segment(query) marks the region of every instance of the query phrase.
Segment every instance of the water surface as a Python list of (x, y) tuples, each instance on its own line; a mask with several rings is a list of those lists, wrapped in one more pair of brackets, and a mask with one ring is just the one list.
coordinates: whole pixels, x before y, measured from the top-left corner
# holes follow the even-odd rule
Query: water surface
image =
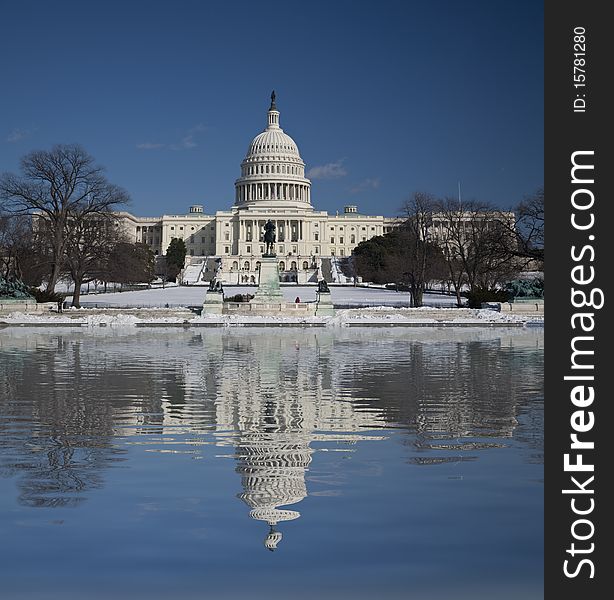
[(82, 599), (383, 598), (387, 599), (542, 598), (543, 535), (543, 334), (540, 330), (392, 329), (287, 329), (143, 330), (129, 328), (82, 330), (7, 329), (0, 332), (0, 566), (3, 597), (14, 599)]

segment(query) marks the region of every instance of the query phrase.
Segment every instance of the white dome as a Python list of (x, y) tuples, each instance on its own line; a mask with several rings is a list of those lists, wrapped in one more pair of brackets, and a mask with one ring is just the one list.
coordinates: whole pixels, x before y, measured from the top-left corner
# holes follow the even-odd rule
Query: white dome
[(297, 145), (291, 137), (282, 131), (284, 130), (278, 127), (276, 128), (268, 128), (254, 138), (249, 147), (246, 160), (256, 156), (261, 157), (264, 155), (287, 155), (295, 159), (300, 157)]
[(305, 164), (301, 158), (297, 145), (279, 126), (279, 113), (275, 104), (275, 92), (271, 96), (271, 105), (267, 113), (268, 119), (267, 128), (253, 139), (249, 146), (247, 154), (241, 164), (241, 176), (235, 181), (235, 206), (242, 208), (257, 207), (266, 208), (299, 208), (312, 210), (310, 192), (311, 183), (305, 176)]

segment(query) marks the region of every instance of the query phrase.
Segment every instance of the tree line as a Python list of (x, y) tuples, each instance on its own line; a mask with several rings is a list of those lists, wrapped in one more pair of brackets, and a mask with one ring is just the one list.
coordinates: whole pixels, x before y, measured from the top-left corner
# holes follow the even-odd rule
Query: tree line
[(479, 306), (483, 301), (505, 299), (504, 287), (524, 270), (540, 268), (544, 257), (544, 191), (540, 189), (519, 204), (514, 211), (503, 211), (485, 203), (448, 198), (440, 199), (424, 192), (415, 192), (402, 206), (403, 217), (399, 225), (390, 232), (358, 244), (349, 262), (352, 273), (375, 283), (394, 283), (410, 292), (412, 307), (422, 306), (424, 291), (434, 282), (444, 282), (450, 291), (454, 291), (458, 306), (462, 306), (462, 294), (468, 295), (470, 306)]
[(128, 192), (106, 180), (103, 168), (95, 164), (94, 158), (78, 145), (56, 145), (49, 151), (35, 151), (22, 158), (20, 165), (21, 174), (5, 173), (0, 177), (0, 273), (7, 279), (20, 279), (34, 288), (45, 284), (44, 293), (38, 295), (50, 300), (59, 299), (56, 289), (60, 278), (68, 276), (74, 284), (73, 305), (79, 307), (81, 286), (92, 281), (111, 282), (123, 284), (150, 282), (154, 276), (155, 257), (147, 245), (134, 243), (124, 234), (116, 209), (129, 202)]

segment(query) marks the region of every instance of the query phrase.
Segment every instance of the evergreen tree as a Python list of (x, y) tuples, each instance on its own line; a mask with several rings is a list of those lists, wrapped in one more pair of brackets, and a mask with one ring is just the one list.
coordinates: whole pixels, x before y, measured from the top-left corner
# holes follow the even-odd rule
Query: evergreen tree
[(187, 253), (187, 249), (184, 240), (179, 238), (173, 238), (168, 246), (166, 254), (166, 258), (167, 274), (169, 279), (174, 280), (179, 273), (184, 268), (185, 258)]

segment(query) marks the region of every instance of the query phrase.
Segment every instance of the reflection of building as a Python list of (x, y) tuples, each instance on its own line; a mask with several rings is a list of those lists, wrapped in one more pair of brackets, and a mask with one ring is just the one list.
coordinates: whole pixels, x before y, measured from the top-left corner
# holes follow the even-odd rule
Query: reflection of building
[[(305, 164), (293, 139), (281, 129), (274, 94), (268, 112), (266, 129), (254, 138), (241, 165), (240, 177), (235, 181), (235, 201), (231, 209), (210, 215), (205, 214), (202, 205), (193, 205), (185, 215), (168, 215), (152, 218), (143, 218), (124, 213), (124, 226), (132, 239), (148, 244), (156, 254), (164, 254), (172, 238), (182, 238), (186, 243), (189, 256), (201, 257), (222, 256), (221, 278), (227, 283), (250, 283), (257, 279), (257, 261), (264, 251), (263, 226), (269, 218), (275, 222), (277, 240), (275, 246), (282, 278), (308, 282), (314, 275), (322, 257), (348, 257), (359, 242), (387, 232), (398, 220), (359, 214), (356, 205), (345, 206), (343, 214), (333, 216), (324, 211), (316, 211), (312, 204), (310, 180), (305, 177)], [(205, 260), (189, 259), (207, 269)]]
[[(300, 335), (295, 338), (287, 336), (230, 336), (226, 339), (221, 353), (224, 358), (224, 377), (220, 378), (216, 403), (216, 420), (221, 431), (231, 424), (237, 434), (223, 444), (232, 443), (236, 449), (237, 471), (241, 476), (242, 492), (237, 496), (250, 507), (250, 517), (268, 523), (269, 529), (264, 546), (273, 551), (283, 535), (275, 527), (278, 523), (298, 518), (301, 514), (293, 508), (308, 495), (305, 477), (311, 461), (312, 450), (310, 444), (314, 441), (351, 443), (360, 440), (376, 440), (382, 437), (364, 434), (383, 423), (379, 411), (357, 411), (354, 403), (337, 397), (335, 390), (335, 373), (331, 372), (332, 362), (327, 366), (325, 358), (332, 348), (321, 338)], [(236, 360), (236, 357), (249, 357), (249, 360)]]
[[(95, 329), (87, 331), (50, 333), (39, 330), (7, 329), (0, 338), (0, 389), (0, 473), (19, 474), (20, 502), (32, 506), (60, 506), (85, 500), (92, 488), (105, 485), (105, 472), (120, 460), (131, 461), (130, 443), (148, 447), (149, 451), (200, 456), (206, 447), (235, 458), (237, 496), (249, 507), (249, 517), (262, 522), (266, 548), (276, 548), (286, 521), (298, 518), (300, 503), (308, 494), (307, 470), (318, 464), (316, 449), (351, 451), (354, 441), (381, 440), (382, 429), (396, 428), (413, 463), (427, 465), (474, 453), (521, 432), (535, 450), (535, 460), (541, 460), (541, 420), (534, 427), (526, 420), (541, 418), (532, 400), (542, 384), (543, 334), (533, 330), (498, 331), (491, 329), (444, 330), (362, 329), (209, 330), (205, 333), (121, 328), (112, 331)], [(341, 466), (334, 476), (341, 480), (345, 472)]]

